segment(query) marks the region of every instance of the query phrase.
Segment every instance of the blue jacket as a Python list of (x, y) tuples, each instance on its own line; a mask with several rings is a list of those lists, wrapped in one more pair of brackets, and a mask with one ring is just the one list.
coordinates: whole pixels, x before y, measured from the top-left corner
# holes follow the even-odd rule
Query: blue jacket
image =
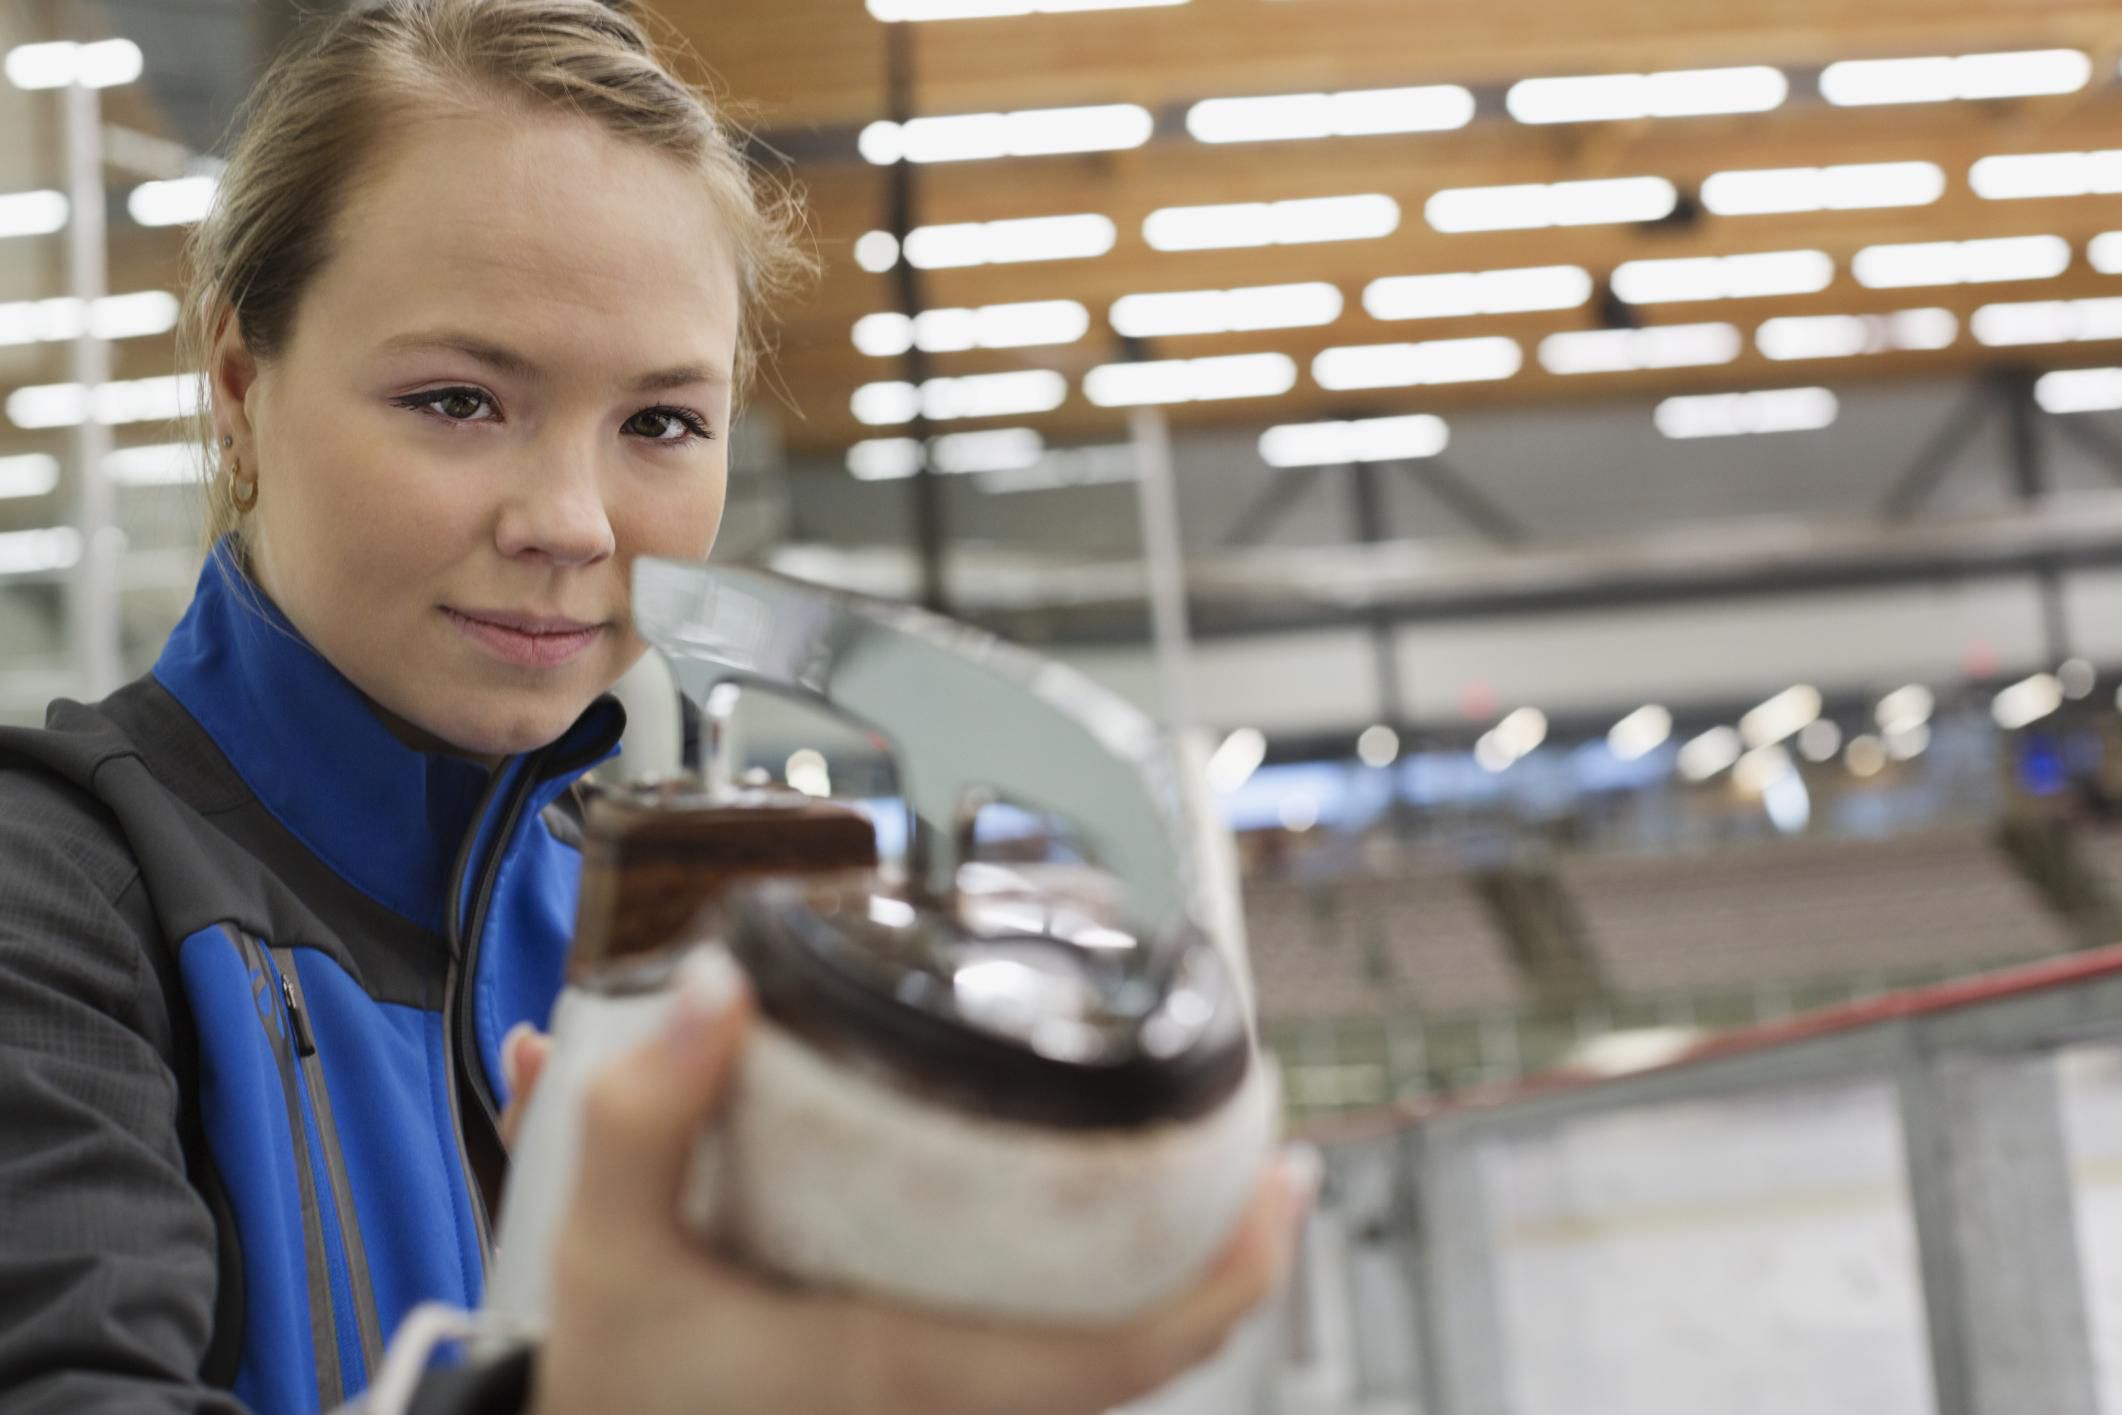
[(422, 1300), (477, 1305), (488, 1253), (488, 1211), (506, 1161), (496, 1133), (502, 1036), (518, 1021), (544, 1024), (560, 986), (581, 866), (567, 809), (572, 782), (615, 746), (623, 715), (602, 699), (556, 743), (493, 769), (400, 745), (361, 696), (218, 551), (152, 674), (93, 706), (55, 703), (45, 731), (0, 731), (0, 1409), (306, 1412), (332, 1408), (365, 1388), (396, 1323)]

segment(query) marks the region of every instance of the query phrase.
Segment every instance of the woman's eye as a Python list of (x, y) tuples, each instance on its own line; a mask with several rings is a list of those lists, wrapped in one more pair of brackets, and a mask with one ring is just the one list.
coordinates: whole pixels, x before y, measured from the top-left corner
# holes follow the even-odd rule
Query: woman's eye
[(445, 388), (416, 393), (397, 400), (400, 405), (415, 411), (428, 411), (450, 422), (463, 423), (493, 420), (494, 412), (491, 397), (477, 390), (468, 388)]
[(702, 419), (679, 408), (652, 408), (640, 411), (627, 420), (623, 430), (648, 440), (673, 444), (685, 442), (692, 437), (707, 437), (712, 436)]

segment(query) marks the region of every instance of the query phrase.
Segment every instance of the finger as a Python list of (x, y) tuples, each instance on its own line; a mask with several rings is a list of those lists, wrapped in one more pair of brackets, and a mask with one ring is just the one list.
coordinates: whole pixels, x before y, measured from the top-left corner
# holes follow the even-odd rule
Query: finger
[(1182, 1371), (1218, 1350), (1231, 1327), (1282, 1286), (1293, 1261), (1303, 1225), (1314, 1203), (1320, 1179), (1320, 1160), (1307, 1145), (1285, 1153), (1274, 1174), (1263, 1183), (1243, 1221), (1205, 1275), (1191, 1289), (1145, 1321), (1137, 1331), (1153, 1362), (1175, 1360)]
[(535, 1084), (551, 1045), (550, 1037), (528, 1022), (519, 1022), (505, 1034), (500, 1047), (500, 1056), (503, 1084), (508, 1105), (520, 1109)]
[(550, 1035), (530, 1029), (518, 1041), (515, 1060), (515, 1073), (511, 1083), (511, 1102), (519, 1108), (527, 1104), (537, 1086), (552, 1045)]
[(1232, 1236), (1204, 1274), (1187, 1290), (1115, 1335), (1109, 1371), (1124, 1387), (1107, 1397), (1114, 1404), (1159, 1387), (1213, 1355), (1224, 1343), (1234, 1327), (1284, 1283), (1316, 1181), (1304, 1169), (1285, 1160), (1264, 1178)]
[(720, 949), (700, 949), (682, 965), (664, 1026), (658, 1034), (615, 1059), (591, 1085), (584, 1112), (584, 1143), (576, 1208), (594, 1221), (625, 1225), (648, 1223), (667, 1235), (677, 1228), (681, 1187), (694, 1148), (725, 1092), (751, 1011), (750, 990), (736, 964)]
[(527, 1022), (516, 1024), (504, 1037), (501, 1048), (501, 1061), (507, 1100), (498, 1119), (498, 1129), (504, 1148), (513, 1151), (540, 1074), (551, 1045), (550, 1038)]
[(1118, 1329), (1082, 1331), (1012, 1329), (936, 1319), (925, 1315), (852, 1303), (842, 1313), (841, 1349), (849, 1353), (853, 1388), (872, 1393), (885, 1386), (893, 1398), (878, 1402), (878, 1408), (1038, 1412), (1104, 1409), (1156, 1389), (1214, 1353), (1237, 1323), (1279, 1284), (1287, 1268), (1298, 1222), (1309, 1203), (1310, 1180), (1301, 1162), (1279, 1164), (1263, 1181), (1224, 1250), (1194, 1287), (1161, 1308)]
[(537, 1035), (537, 1029), (528, 1021), (517, 1023), (506, 1032), (499, 1047), (503, 1080), (510, 1102), (514, 1104), (522, 1089), (522, 1070), (521, 1051), (526, 1039)]

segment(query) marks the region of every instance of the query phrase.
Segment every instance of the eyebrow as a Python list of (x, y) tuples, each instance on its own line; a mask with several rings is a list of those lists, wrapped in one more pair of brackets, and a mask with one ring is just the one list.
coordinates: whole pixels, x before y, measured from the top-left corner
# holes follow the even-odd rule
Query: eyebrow
[[(508, 376), (530, 381), (543, 378), (543, 371), (528, 357), (478, 336), (456, 331), (445, 330), (400, 335), (384, 342), (383, 352), (394, 353), (425, 349), (443, 349), (459, 352)], [(700, 384), (726, 386), (731, 381), (727, 372), (710, 365), (681, 365), (644, 374), (632, 382), (629, 391), (651, 393)]]

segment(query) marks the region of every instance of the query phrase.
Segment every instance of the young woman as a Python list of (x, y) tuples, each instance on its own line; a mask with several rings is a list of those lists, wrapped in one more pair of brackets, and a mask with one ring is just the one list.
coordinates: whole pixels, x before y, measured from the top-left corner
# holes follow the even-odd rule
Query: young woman
[[(705, 101), (669, 74), (629, 15), (593, 0), (380, 0), (315, 25), (252, 96), (213, 213), (195, 234), (185, 351), (207, 383), (214, 543), (192, 605), (151, 674), (96, 705), (55, 704), (46, 731), (0, 733), (0, 1411), (316, 1411), (354, 1400), (375, 1377), (394, 1330), (418, 1303), (479, 1304), (512, 1065), (557, 995), (579, 868), (561, 808), (569, 783), (614, 746), (620, 716), (604, 692), (644, 649), (629, 628), (629, 569), (636, 555), (704, 556), (721, 515), (731, 404), (752, 366), (762, 305), (798, 265), (785, 205), (766, 199)], [(559, 1245), (554, 1324), (532, 1355), (427, 1379), (416, 1409), (904, 1415), (1091, 1413), (1156, 1385), (1212, 1350), (1280, 1270), (1302, 1182), (1278, 1170), (1215, 1270), (1170, 1307), (1110, 1332), (994, 1329), (761, 1284), (684, 1241), (675, 1216), (681, 1168), (742, 1039), (746, 1003), (682, 1002), (669, 1033), (615, 1065), (593, 1094), (585, 1170)]]

